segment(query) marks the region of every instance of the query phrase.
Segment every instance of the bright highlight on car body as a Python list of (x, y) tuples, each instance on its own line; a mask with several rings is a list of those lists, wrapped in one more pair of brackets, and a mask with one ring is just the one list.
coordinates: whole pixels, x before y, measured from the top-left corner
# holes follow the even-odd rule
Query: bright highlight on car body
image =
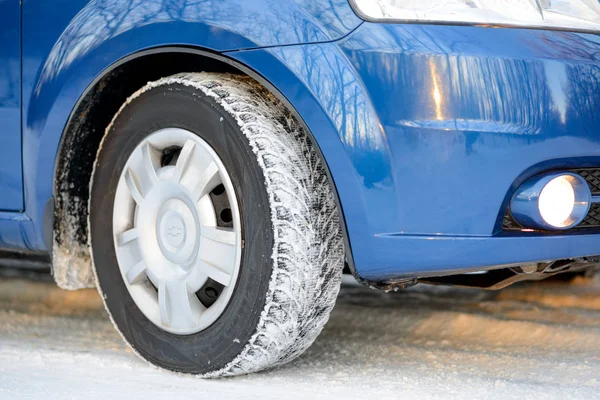
[(600, 3), (596, 0), (484, 0), (478, 1), (464, 0), (352, 0), (355, 10), (368, 20), (388, 20), (405, 21), (457, 23), (546, 28), (587, 30), (592, 31), (600, 31)]

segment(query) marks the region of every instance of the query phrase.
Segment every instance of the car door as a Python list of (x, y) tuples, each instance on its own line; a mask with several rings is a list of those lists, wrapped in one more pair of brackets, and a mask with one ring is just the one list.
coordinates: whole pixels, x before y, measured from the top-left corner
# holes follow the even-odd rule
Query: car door
[(0, 0), (0, 210), (23, 210), (23, 200), (21, 134), (21, 124), (20, 120), (21, 108), (21, 86), (20, 23), (20, 0)]

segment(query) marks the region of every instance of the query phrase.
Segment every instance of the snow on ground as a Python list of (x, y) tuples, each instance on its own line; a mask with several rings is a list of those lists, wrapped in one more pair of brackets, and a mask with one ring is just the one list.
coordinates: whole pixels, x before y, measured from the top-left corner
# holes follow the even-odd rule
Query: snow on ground
[(91, 289), (75, 292), (62, 291), (49, 282), (0, 277), (0, 399), (23, 398), (88, 398), (119, 399), (185, 398), (206, 399), (208, 394), (226, 398), (278, 399), (301, 398), (444, 398), (465, 397), (474, 398), (598, 398), (600, 394), (600, 279), (579, 278), (571, 283), (545, 282), (518, 285), (499, 292), (422, 285), (396, 293), (384, 294), (346, 282), (330, 320), (323, 333), (305, 355), (288, 365), (273, 371), (242, 377), (217, 380), (205, 380), (158, 370), (138, 359), (123, 343), (105, 313), (97, 293)]

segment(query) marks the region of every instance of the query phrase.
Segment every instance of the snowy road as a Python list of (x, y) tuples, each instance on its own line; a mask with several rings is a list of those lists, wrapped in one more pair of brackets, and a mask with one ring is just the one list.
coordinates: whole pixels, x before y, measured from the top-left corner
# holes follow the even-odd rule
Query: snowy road
[(313, 347), (298, 360), (277, 370), (245, 377), (219, 380), (204, 380), (157, 370), (136, 358), (113, 329), (94, 290), (65, 292), (45, 282), (0, 278), (0, 399), (23, 398), (83, 398), (120, 399), (183, 398), (208, 399), (211, 394), (220, 398), (282, 399), (295, 398), (421, 398), (432, 397), (507, 398), (598, 398), (600, 394), (600, 280), (578, 278), (574, 283), (539, 283), (512, 287), (500, 292), (492, 292), (420, 285), (415, 288), (388, 295), (353, 285), (345, 285), (329, 323)]

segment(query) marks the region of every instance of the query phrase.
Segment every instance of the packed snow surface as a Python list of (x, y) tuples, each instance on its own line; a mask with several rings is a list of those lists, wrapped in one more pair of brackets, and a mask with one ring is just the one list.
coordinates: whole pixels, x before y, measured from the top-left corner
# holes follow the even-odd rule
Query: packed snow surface
[(294, 362), (274, 370), (247, 376), (215, 380), (205, 380), (158, 370), (134, 356), (111, 325), (96, 291), (90, 289), (74, 292), (62, 291), (51, 283), (11, 278), (0, 278), (0, 398), (95, 398), (104, 399), (203, 398), (207, 395), (217, 395), (221, 398), (283, 399), (298, 398), (506, 398), (598, 398), (600, 391), (600, 279), (577, 278), (574, 282), (544, 282), (517, 285), (499, 292), (419, 285), (413, 288), (385, 294), (346, 282), (327, 326), (311, 348)]

